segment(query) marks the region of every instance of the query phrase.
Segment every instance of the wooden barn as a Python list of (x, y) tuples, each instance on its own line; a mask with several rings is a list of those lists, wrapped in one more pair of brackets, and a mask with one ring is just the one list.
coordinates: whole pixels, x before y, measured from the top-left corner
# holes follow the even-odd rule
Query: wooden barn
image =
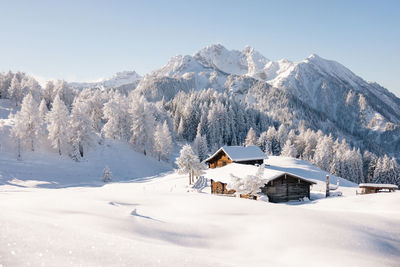
[[(310, 198), (310, 187), (316, 183), (305, 178), (297, 176), (296, 175), (266, 168), (263, 175), (264, 186), (260, 188), (262, 192), (258, 194), (264, 194), (268, 196), (270, 202), (279, 203), (277, 202), (297, 201), (302, 199), (305, 197)], [(250, 165), (245, 165), (234, 163), (229, 164), (229, 165), (219, 168), (208, 169), (205, 175), (207, 178), (211, 180), (211, 194), (231, 195), (235, 193), (235, 192), (230, 186), (232, 182), (232, 176), (245, 178), (248, 175), (255, 175), (258, 169), (258, 167)]]
[(397, 185), (389, 184), (377, 184), (369, 183), (365, 183), (363, 184), (359, 184), (359, 188), (361, 188), (361, 194), (366, 194), (382, 192), (394, 192), (398, 187)]
[(224, 146), (219, 149), (211, 156), (204, 161), (204, 162), (208, 164), (209, 168), (216, 168), (224, 166), (234, 162), (235, 163), (254, 165), (259, 164), (260, 166), (267, 157), (261, 150), (258, 146), (245, 146), (247, 147), (239, 146)]
[(305, 197), (310, 198), (310, 188), (315, 182), (309, 180), (292, 174), (287, 173), (283, 173), (268, 180), (264, 187), (261, 187), (261, 192), (268, 196), (269, 202), (273, 202), (275, 203), (282, 202), (286, 202), (294, 200), (299, 200)]

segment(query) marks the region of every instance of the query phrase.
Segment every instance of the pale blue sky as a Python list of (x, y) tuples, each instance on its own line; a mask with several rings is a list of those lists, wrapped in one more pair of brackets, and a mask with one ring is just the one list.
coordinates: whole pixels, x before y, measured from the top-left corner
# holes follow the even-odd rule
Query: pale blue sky
[(8, 1), (0, 0), (0, 71), (19, 70), (46, 78), (63, 78), (69, 80), (94, 80), (113, 75), (116, 71), (135, 70), (142, 75), (166, 64), (170, 57), (179, 54), (192, 54), (206, 45), (220, 43), (228, 48), (241, 50), (245, 45), (250, 45), (271, 60), (286, 58), (295, 61), (303, 59), (312, 53), (340, 62), (365, 79), (378, 82), (400, 96), (400, 1), (368, 1), (364, 0), (344, 1), (217, 1), (24, 1)]

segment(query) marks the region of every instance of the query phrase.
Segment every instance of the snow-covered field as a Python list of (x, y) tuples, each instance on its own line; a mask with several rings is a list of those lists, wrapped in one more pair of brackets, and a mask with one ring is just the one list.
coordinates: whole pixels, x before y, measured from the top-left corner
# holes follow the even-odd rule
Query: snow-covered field
[[(49, 147), (41, 147), (34, 152), (23, 151), (22, 160), (16, 160), (15, 145), (9, 141), (8, 131), (0, 131), (0, 267), (17, 266), (400, 266), (400, 192), (365, 195), (356, 195), (357, 185), (345, 180), (340, 181), (340, 186), (334, 193), (340, 192), (344, 196), (324, 198), (326, 173), (304, 161), (282, 157), (269, 157), (265, 172), (289, 172), (317, 182), (312, 188), (311, 201), (276, 204), (259, 201), (211, 195), (209, 186), (199, 192), (187, 186), (188, 176), (175, 173), (171, 164), (163, 163), (135, 152), (127, 144), (108, 141), (91, 149), (79, 163), (66, 156), (61, 157)], [(255, 174), (257, 167), (239, 165), (237, 170), (231, 166), (206, 171), (205, 178), (229, 176), (231, 171), (236, 175)], [(3, 100), (0, 110), (0, 127), (8, 128), (14, 122), (6, 118), (13, 108)], [(101, 183), (101, 172), (107, 164), (114, 175), (114, 182), (109, 184)], [(332, 188), (336, 183), (336, 177), (331, 176)]]
[[(344, 197), (321, 198), (325, 173), (305, 162), (288, 158), (270, 157), (267, 168), (290, 171), (305, 176), (319, 183), (313, 187), (312, 201), (287, 204), (278, 204), (228, 197), (199, 193), (187, 187), (187, 176), (168, 171), (167, 166), (132, 152), (132, 163), (122, 163), (126, 168), (119, 182), (99, 186), (100, 172), (97, 178), (93, 174), (85, 180), (85, 186), (74, 186), (64, 179), (70, 179), (69, 175), (89, 175), (95, 167), (104, 165), (100, 156), (95, 159), (101, 163), (85, 162), (64, 164), (57, 177), (55, 169), (46, 179), (46, 168), (33, 168), (34, 160), (29, 158), (17, 163), (5, 163), (1, 159), (0, 214), (0, 266), (397, 266), (400, 261), (400, 192), (365, 195), (356, 195), (354, 185), (346, 181), (341, 182), (342, 186), (338, 190), (344, 192)], [(57, 182), (56, 186), (43, 185), (42, 182), (50, 182), (52, 176)], [(15, 170), (13, 179), (4, 170), (10, 173), (10, 166)], [(20, 164), (17, 169), (6, 164)], [(133, 179), (125, 179), (131, 171)], [(157, 172), (156, 176), (144, 178)]]

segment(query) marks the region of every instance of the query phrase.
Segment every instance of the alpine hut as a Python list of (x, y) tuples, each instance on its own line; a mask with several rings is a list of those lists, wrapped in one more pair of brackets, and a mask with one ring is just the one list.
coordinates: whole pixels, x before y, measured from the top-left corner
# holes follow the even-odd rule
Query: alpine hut
[(267, 157), (261, 150), (258, 146), (224, 146), (219, 149), (211, 156), (203, 161), (208, 164), (209, 168), (216, 168), (221, 167), (227, 165), (231, 163), (238, 163), (243, 164), (254, 165), (258, 164), (261, 165)]
[[(279, 171), (265, 166), (264, 172), (261, 178), (264, 184), (260, 189), (259, 195), (267, 195), (270, 202), (279, 203), (279, 202), (298, 201), (304, 199), (305, 197), (310, 198), (310, 189), (312, 185), (316, 184), (314, 181), (291, 173)], [(245, 165), (234, 163), (228, 165), (220, 168), (207, 169), (205, 176), (211, 180), (211, 194), (231, 195), (236, 192), (231, 186), (233, 181), (233, 177), (238, 177), (243, 178), (249, 175), (254, 175), (258, 172), (258, 167), (250, 165)]]
[(312, 181), (302, 177), (289, 173), (282, 173), (268, 179), (263, 187), (260, 188), (262, 193), (268, 196), (269, 202), (274, 202), (274, 203), (300, 200), (306, 197), (310, 200), (310, 187), (316, 183)]

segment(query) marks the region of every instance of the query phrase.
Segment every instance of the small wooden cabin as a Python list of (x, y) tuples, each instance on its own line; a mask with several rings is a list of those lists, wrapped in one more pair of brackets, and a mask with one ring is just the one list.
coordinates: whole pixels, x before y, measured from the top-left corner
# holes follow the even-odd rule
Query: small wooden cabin
[(383, 191), (394, 192), (398, 187), (397, 185), (389, 184), (378, 184), (366, 183), (364, 184), (359, 184), (359, 188), (361, 188), (361, 194), (365, 194), (376, 193)]
[(286, 202), (294, 200), (299, 200), (305, 197), (310, 198), (310, 186), (317, 183), (306, 179), (292, 174), (287, 173), (283, 173), (271, 179), (266, 183), (264, 187), (261, 187), (261, 192), (267, 195), (270, 203), (271, 202), (277, 203), (282, 202)]
[(204, 161), (204, 162), (208, 164), (209, 168), (215, 168), (222, 167), (229, 164), (233, 162), (243, 164), (247, 164), (254, 165), (258, 164), (261, 165), (267, 157), (261, 150), (258, 146), (245, 146), (247, 147), (239, 146), (224, 146), (218, 150), (211, 156)]
[[(306, 197), (310, 198), (310, 194), (311, 186), (316, 183), (308, 179), (289, 173), (287, 173), (269, 168), (265, 168), (263, 175), (263, 185), (259, 194), (264, 194), (268, 196), (270, 202), (284, 202), (296, 200), (300, 200)], [(207, 170), (205, 175), (211, 180), (211, 194), (230, 195), (237, 193), (230, 187), (233, 181), (232, 179), (240, 177), (243, 178), (249, 175), (254, 175), (258, 172), (258, 167), (250, 165), (245, 165), (236, 163), (232, 163), (228, 165), (220, 168), (212, 168)], [(243, 193), (241, 197), (243, 197), (255, 199), (257, 197)]]

